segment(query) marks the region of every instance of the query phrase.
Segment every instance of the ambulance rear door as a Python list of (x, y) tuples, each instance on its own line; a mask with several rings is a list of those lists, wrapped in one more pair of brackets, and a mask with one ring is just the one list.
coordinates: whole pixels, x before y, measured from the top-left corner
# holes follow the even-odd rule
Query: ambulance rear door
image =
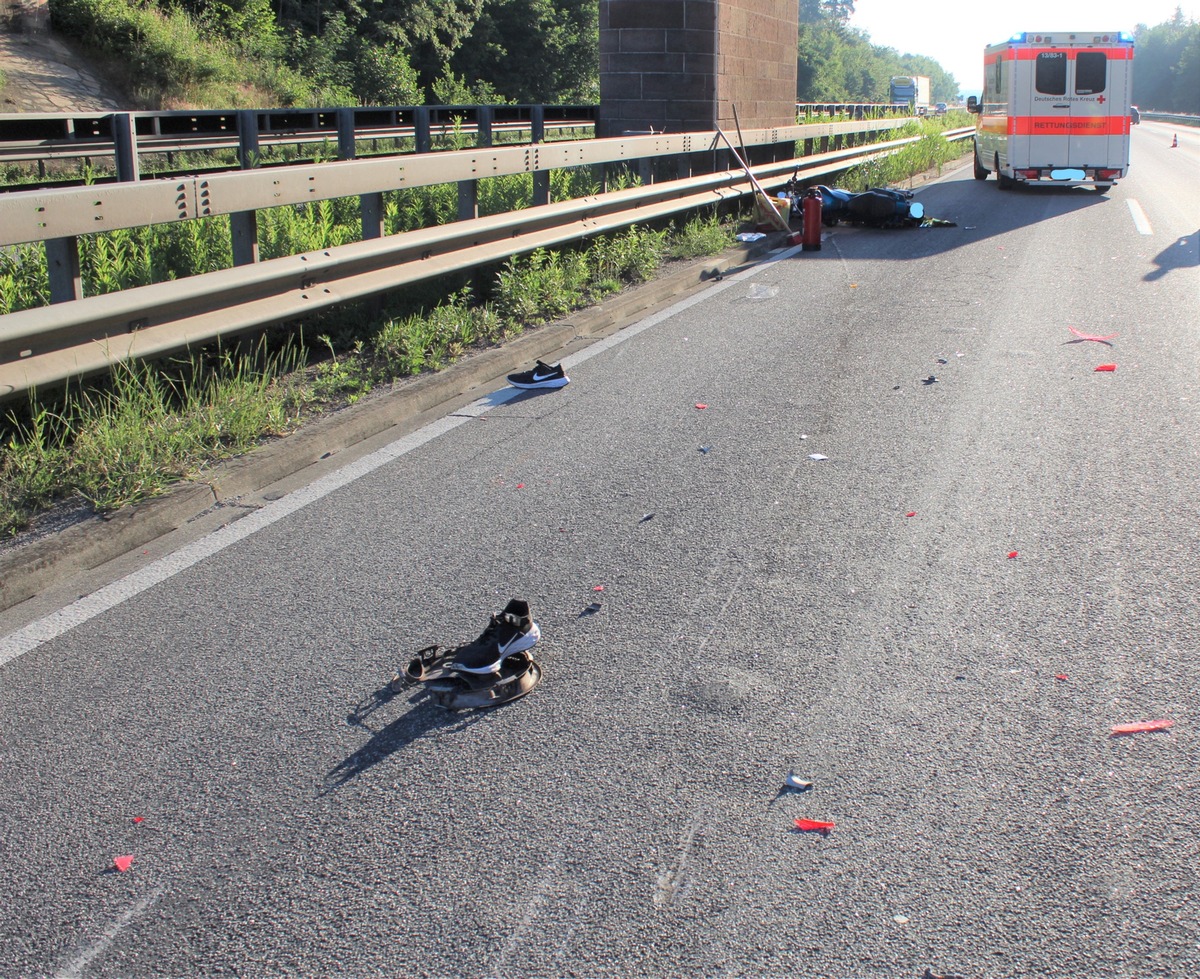
[(1126, 168), (1128, 163), (1128, 140), (1129, 136), (1127, 80), (1131, 63), (1132, 47), (1097, 47), (1072, 50), (1069, 101), (1071, 118), (1068, 155), (1066, 165), (1073, 168)]
[(1020, 83), (1015, 95), (1023, 100), (1019, 110), (1019, 121), (1016, 127), (1017, 133), (1025, 138), (1020, 140), (1023, 152), (1015, 159), (1010, 151), (1011, 165), (1016, 168), (1031, 167), (1066, 167), (1070, 156), (1072, 104), (1070, 98), (1071, 52), (1064, 48), (1026, 48), (1017, 50)]

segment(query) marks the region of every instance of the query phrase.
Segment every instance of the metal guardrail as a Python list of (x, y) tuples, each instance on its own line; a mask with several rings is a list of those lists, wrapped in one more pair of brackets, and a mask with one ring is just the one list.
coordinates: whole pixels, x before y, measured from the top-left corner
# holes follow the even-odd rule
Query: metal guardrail
[(354, 158), (357, 144), (375, 141), (412, 140), (417, 153), (431, 152), (438, 137), (475, 135), (482, 146), (490, 143), (492, 135), (594, 128), (599, 107), (592, 105), (564, 106), (530, 105), (469, 106), (460, 105), (258, 110), (215, 110), (78, 114), (0, 114), (0, 162), (47, 162), (84, 158), (121, 158), (121, 142), (130, 140), (139, 155), (172, 155), (186, 152), (236, 150), (245, 162), (264, 146), (334, 144), (340, 158)]
[[(739, 168), (395, 235), (11, 314), (0, 319), (0, 398), (105, 370), (123, 360), (158, 356), (450, 272), (738, 197), (752, 192), (750, 179)], [(94, 220), (112, 229), (234, 212), (249, 206), (271, 206), (371, 193), (399, 186), (417, 186), (565, 166), (624, 162), (718, 151), (722, 144), (714, 131), (444, 152), (430, 158), (348, 161), (272, 170), (219, 174), (188, 185), (166, 180), (0, 197), (0, 245), (96, 231)], [(753, 167), (756, 179), (766, 188), (782, 186), (797, 167), (808, 181), (887, 154), (919, 137), (860, 147), (846, 147)], [(907, 119), (814, 124), (745, 133), (748, 147), (806, 140), (806, 145), (856, 133), (890, 131)], [(971, 128), (947, 132), (947, 138), (964, 138), (975, 131)]]
[(1142, 119), (1149, 121), (1173, 122), (1182, 125), (1200, 127), (1200, 116), (1194, 115), (1141, 110), (1140, 115)]

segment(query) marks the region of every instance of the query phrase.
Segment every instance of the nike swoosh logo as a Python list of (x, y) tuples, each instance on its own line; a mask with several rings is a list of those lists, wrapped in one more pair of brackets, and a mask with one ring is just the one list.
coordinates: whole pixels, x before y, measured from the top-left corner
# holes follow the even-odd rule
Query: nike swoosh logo
[(554, 378), (559, 376), (555, 371), (544, 375), (540, 375), (535, 372), (532, 377), (532, 382), (539, 382), (548, 379)]

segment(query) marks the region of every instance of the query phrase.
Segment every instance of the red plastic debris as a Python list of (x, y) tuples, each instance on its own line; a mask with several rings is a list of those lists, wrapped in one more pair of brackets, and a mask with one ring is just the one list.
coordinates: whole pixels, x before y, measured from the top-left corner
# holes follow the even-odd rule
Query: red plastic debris
[(134, 859), (132, 855), (122, 855), (114, 858), (113, 861), (114, 866), (119, 872), (123, 873), (129, 870), (132, 864)]
[(594, 586), (593, 591), (598, 592), (604, 591), (605, 586), (601, 585), (596, 585), (598, 586)]
[(1100, 364), (1094, 370), (1094, 372), (1115, 372), (1117, 368), (1117, 364)]
[(515, 488), (518, 489), (522, 489), (526, 486), (525, 485), (524, 483), (518, 483)]
[(1065, 681), (1069, 680), (1068, 675), (1064, 674), (1056, 674), (1055, 679), (1059, 681)]
[(1070, 331), (1082, 340), (1087, 341), (1092, 341), (1105, 343), (1117, 337), (1120, 334), (1115, 334), (1104, 336), (1087, 334), (1074, 327), (1067, 327)]
[(833, 822), (828, 822), (818, 821), (801, 818), (795, 819), (795, 826), (797, 830), (806, 832), (813, 831), (825, 833), (833, 829), (835, 825)]
[(914, 511), (910, 511), (905, 514), (905, 516), (910, 518), (916, 516), (916, 512)]
[(139, 824), (144, 821), (144, 817), (136, 816), (131, 819), (134, 824)]
[(1008, 552), (1007, 557), (1009, 559), (1013, 559), (1018, 558), (1019, 552), (1015, 550)]
[(1112, 727), (1112, 735), (1119, 735), (1164, 730), (1173, 726), (1173, 721), (1166, 719), (1159, 719), (1150, 721), (1119, 724)]
[(696, 403), (694, 407), (698, 410), (702, 410), (706, 409), (709, 405), (702, 403)]

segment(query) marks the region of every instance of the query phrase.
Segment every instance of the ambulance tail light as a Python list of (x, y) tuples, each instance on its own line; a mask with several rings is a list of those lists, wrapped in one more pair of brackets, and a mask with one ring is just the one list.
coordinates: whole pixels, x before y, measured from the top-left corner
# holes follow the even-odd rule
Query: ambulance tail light
[(1096, 171), (1096, 179), (1103, 180), (1107, 180), (1119, 177), (1122, 171), (1119, 169), (1100, 169)]
[(1016, 175), (1028, 179), (1038, 179), (1040, 176), (1040, 170), (1036, 169), (1018, 169), (1014, 171)]

